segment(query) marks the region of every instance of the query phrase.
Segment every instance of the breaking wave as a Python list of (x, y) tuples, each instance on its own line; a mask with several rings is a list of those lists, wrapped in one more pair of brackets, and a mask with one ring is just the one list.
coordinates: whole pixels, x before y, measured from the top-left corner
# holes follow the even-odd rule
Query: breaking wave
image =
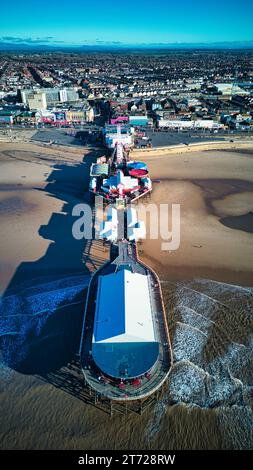
[[(223, 448), (233, 448), (246, 449), (252, 447), (253, 413), (252, 409), (253, 397), (253, 288), (247, 288), (206, 280), (196, 280), (185, 282), (167, 282), (162, 284), (165, 302), (168, 309), (168, 316), (173, 352), (173, 365), (169, 378), (168, 391), (154, 407), (145, 431), (145, 442), (152, 442), (166, 429), (173, 415), (173, 406), (182, 408), (175, 408), (175, 415), (179, 421), (184, 415), (184, 408), (195, 414), (198, 409), (213, 414), (219, 429), (215, 428), (224, 437)], [(0, 371), (3, 384), (10, 380), (14, 370), (30, 374), (41, 373), (58, 369), (69, 362), (78, 349), (82, 324), (86, 289), (89, 281), (89, 276), (81, 275), (54, 280), (43, 279), (36, 285), (20, 285), (18, 294), (10, 289), (0, 300), (0, 341), (2, 353)], [(181, 430), (190, 425), (181, 421)], [(185, 439), (190, 439), (188, 433)], [(189, 446), (194, 445), (189, 441)]]
[(89, 281), (89, 276), (83, 276), (79, 275), (41, 283), (34, 286), (25, 285), (17, 293), (11, 292), (4, 295), (0, 301), (0, 341), (2, 358), (1, 379), (10, 376), (10, 368), (26, 373), (42, 372), (62, 365), (73, 354), (74, 348), (78, 349), (78, 339), (80, 335), (85, 297), (84, 293)]
[[(253, 412), (252, 407), (253, 387), (253, 289), (207, 280), (196, 280), (187, 282), (169, 282), (163, 283), (163, 288), (165, 300), (168, 307), (168, 316), (171, 333), (173, 356), (174, 362), (169, 378), (168, 394), (166, 398), (168, 405), (179, 404), (184, 404), (189, 407), (199, 407), (203, 409), (214, 409), (221, 427), (225, 432), (229, 433), (233, 448), (248, 448), (252, 446)], [(166, 411), (163, 406), (155, 409), (154, 420), (149, 429), (149, 438), (158, 432), (162, 416)]]

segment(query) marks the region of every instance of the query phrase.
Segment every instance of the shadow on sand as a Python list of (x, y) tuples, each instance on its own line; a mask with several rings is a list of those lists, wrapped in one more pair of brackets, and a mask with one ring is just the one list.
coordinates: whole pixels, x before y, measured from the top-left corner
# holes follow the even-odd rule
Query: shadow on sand
[(93, 151), (86, 155), (82, 162), (72, 163), (67, 162), (55, 165), (47, 179), (47, 184), (43, 191), (48, 195), (48, 205), (51, 197), (63, 201), (63, 206), (60, 213), (52, 213), (51, 217), (47, 226), (40, 226), (39, 235), (51, 242), (44, 256), (33, 262), (22, 262), (17, 269), (2, 298), (2, 306), (1, 347), (3, 360), (6, 365), (24, 374), (45, 374), (67, 365), (74, 357), (79, 346), (83, 317), (86, 290), (90, 274), (87, 264), (90, 258), (91, 241), (83, 239), (79, 241), (74, 239), (72, 235), (72, 226), (75, 219), (72, 215), (72, 210), (74, 205), (81, 202), (87, 202), (87, 189), (90, 166), (102, 152)]

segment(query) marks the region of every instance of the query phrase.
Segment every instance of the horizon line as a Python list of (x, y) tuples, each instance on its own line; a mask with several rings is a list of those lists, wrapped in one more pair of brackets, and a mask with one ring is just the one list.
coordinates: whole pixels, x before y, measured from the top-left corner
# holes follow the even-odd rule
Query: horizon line
[(53, 48), (60, 49), (65, 48), (69, 49), (78, 48), (95, 48), (95, 47), (104, 49), (108, 48), (118, 48), (116, 49), (125, 48), (175, 48), (190, 47), (194, 48), (203, 47), (226, 47), (230, 48), (234, 46), (238, 47), (239, 46), (243, 48), (253, 47), (253, 40), (237, 40), (229, 41), (225, 40), (221, 41), (203, 42), (187, 42), (183, 41), (169, 42), (154, 42), (126, 43), (119, 41), (98, 41), (92, 42), (85, 41), (78, 43), (64, 43), (64, 41), (53, 40), (52, 37), (50, 42), (48, 39), (41, 38), (41, 40), (30, 38), (20, 38), (2, 37), (0, 40), (0, 48), (3, 46), (10, 47), (14, 49), (22, 47), (31, 48), (33, 47), (38, 48)]

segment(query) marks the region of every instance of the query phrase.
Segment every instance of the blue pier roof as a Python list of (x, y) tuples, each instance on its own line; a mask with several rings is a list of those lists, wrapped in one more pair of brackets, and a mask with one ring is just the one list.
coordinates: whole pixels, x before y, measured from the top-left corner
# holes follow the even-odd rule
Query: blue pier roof
[(103, 372), (114, 377), (136, 377), (145, 373), (153, 366), (157, 359), (159, 348), (159, 344), (156, 338), (153, 319), (149, 280), (147, 275), (136, 273), (128, 269), (125, 266), (114, 273), (103, 276), (99, 276), (93, 336), (92, 353), (94, 359), (96, 363)]

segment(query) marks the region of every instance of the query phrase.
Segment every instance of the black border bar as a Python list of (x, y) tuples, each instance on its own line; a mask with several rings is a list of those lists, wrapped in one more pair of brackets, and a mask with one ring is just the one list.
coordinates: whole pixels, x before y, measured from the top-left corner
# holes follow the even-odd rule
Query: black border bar
[(172, 450), (168, 451), (146, 450), (123, 451), (95, 450), (0, 450), (0, 454), (1, 462), (6, 461), (13, 468), (20, 468), (24, 465), (28, 468), (36, 468), (36, 466), (49, 465), (55, 466), (58, 469), (63, 468), (81, 468), (88, 467), (91, 469), (95, 467), (103, 468), (126, 468), (133, 465), (138, 466), (152, 466), (157, 465), (162, 468), (182, 466), (187, 468), (190, 466), (200, 466), (205, 468), (207, 466), (226, 465), (247, 468), (252, 460), (252, 451), (248, 450), (215, 450), (211, 451), (197, 450)]

